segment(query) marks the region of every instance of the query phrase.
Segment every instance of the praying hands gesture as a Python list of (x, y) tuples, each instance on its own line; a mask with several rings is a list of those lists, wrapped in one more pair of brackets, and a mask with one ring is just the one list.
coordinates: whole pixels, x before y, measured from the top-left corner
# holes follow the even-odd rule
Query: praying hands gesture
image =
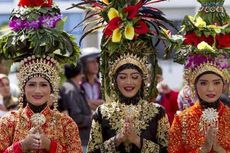
[(216, 128), (214, 128), (210, 127), (207, 131), (206, 138), (205, 137), (205, 142), (200, 148), (199, 153), (207, 153), (211, 151), (212, 149), (217, 153), (226, 153), (226, 152), (218, 143), (217, 134), (218, 132)]
[(51, 143), (50, 139), (45, 136), (39, 128), (40, 127), (34, 127), (36, 128), (31, 128), (31, 131), (30, 129), (29, 133), (26, 138), (21, 141), (22, 148), (23, 152), (27, 152), (31, 150), (46, 149), (44, 150), (49, 151), (50, 147), (50, 143)]
[(131, 118), (127, 117), (125, 120), (124, 126), (122, 128), (121, 132), (119, 133), (115, 136), (116, 138), (116, 146), (119, 146), (122, 142), (129, 141), (129, 142), (134, 144), (138, 147), (140, 148), (141, 147), (140, 138), (135, 132), (134, 128), (133, 121)]

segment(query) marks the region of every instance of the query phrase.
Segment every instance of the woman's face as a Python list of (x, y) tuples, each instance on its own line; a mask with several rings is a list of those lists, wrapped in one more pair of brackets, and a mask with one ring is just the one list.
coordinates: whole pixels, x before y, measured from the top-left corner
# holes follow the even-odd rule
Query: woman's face
[(141, 88), (142, 82), (142, 77), (140, 73), (135, 69), (125, 69), (118, 73), (118, 75), (116, 79), (117, 84), (118, 88), (122, 94), (124, 96), (130, 98), (136, 95), (140, 88)]
[(10, 96), (10, 89), (9, 80), (6, 78), (2, 78), (0, 82), (0, 95), (4, 96), (2, 97), (6, 97)]
[(203, 74), (198, 80), (196, 84), (197, 92), (197, 93), (201, 99), (205, 101), (210, 103), (214, 102), (219, 99), (223, 91), (224, 84), (223, 83), (222, 79), (218, 75), (212, 74)]
[(32, 78), (28, 81), (27, 82), (25, 86), (25, 94), (27, 101), (31, 103), (36, 106), (39, 106), (45, 103), (50, 99), (51, 89), (50, 83), (45, 79), (41, 77), (36, 77)]

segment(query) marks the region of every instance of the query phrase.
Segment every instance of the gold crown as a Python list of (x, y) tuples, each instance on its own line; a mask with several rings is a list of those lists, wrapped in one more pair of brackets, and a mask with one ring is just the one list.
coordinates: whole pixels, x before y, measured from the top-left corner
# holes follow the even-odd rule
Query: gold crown
[(43, 77), (49, 81), (52, 87), (54, 94), (56, 94), (58, 93), (59, 81), (60, 80), (59, 73), (59, 65), (56, 60), (48, 56), (38, 57), (40, 56), (29, 56), (21, 61), (20, 64), (19, 68), (19, 72), (17, 76), (19, 80), (20, 84), (20, 87), (21, 91), (24, 91), (24, 87), (26, 83), (30, 78), (35, 77)]
[(204, 63), (194, 69), (185, 69), (184, 72), (184, 77), (188, 84), (191, 88), (191, 90), (194, 97), (195, 93), (195, 82), (197, 77), (203, 73), (206, 72), (210, 71), (215, 73), (219, 75), (223, 78), (224, 81), (229, 82), (229, 74), (227, 69), (223, 69), (219, 67), (219, 66), (214, 63), (210, 62), (205, 62), (207, 63)]
[(110, 71), (110, 75), (113, 76), (116, 72), (119, 67), (125, 64), (129, 63), (135, 65), (140, 68), (143, 72), (143, 75), (146, 76), (149, 74), (148, 64), (147, 62), (147, 58), (145, 57), (141, 58), (136, 55), (129, 53), (119, 57), (115, 62), (111, 63)]

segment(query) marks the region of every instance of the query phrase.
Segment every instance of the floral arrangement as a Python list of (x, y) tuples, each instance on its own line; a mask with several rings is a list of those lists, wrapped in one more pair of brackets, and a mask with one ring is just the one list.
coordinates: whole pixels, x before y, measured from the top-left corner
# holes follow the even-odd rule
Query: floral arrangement
[[(182, 23), (182, 28), (179, 35), (171, 35), (169, 31), (163, 29), (163, 35), (168, 36), (169, 43), (168, 50), (170, 54), (171, 49), (176, 49), (176, 62), (184, 63), (188, 55), (196, 53), (203, 54), (203, 55), (208, 54), (214, 56), (222, 54), (226, 54), (226, 55), (230, 54), (230, 25), (229, 23), (230, 19), (228, 15), (225, 11), (223, 7), (219, 6), (220, 2), (215, 0), (215, 2), (211, 2), (200, 0), (202, 7), (206, 7), (207, 4), (212, 4), (212, 8), (220, 7), (224, 10), (221, 12), (212, 12), (212, 15), (210, 15), (210, 12), (202, 13), (200, 10), (195, 17), (190, 16), (186, 16)], [(225, 1), (221, 0), (222, 6)], [(216, 16), (219, 16), (218, 20)], [(222, 20), (221, 18), (222, 15)]]
[(75, 7), (88, 10), (87, 14), (84, 20), (76, 26), (80, 25), (84, 22), (94, 17), (93, 21), (86, 22), (87, 25), (89, 23), (97, 25), (85, 32), (85, 35), (81, 39), (81, 40), (87, 35), (92, 32), (94, 32), (99, 29), (104, 28), (103, 32), (105, 39), (104, 45), (110, 42), (120, 44), (125, 43), (126, 40), (130, 40), (130, 41), (138, 39), (141, 36), (155, 37), (160, 38), (160, 26), (163, 27), (165, 26), (161, 22), (169, 23), (172, 27), (174, 25), (164, 17), (162, 12), (156, 8), (149, 6), (155, 3), (165, 0), (128, 0), (130, 1), (122, 0), (97, 0), (93, 1), (84, 1), (77, 4), (74, 4), (71, 8)]
[(0, 37), (0, 53), (4, 58), (16, 61), (18, 61), (29, 55), (46, 55), (55, 56), (55, 59), (62, 63), (71, 62), (75, 63), (79, 55), (79, 49), (73, 37), (62, 30), (66, 19), (62, 19), (60, 9), (54, 4), (52, 0), (20, 0), (18, 4), (19, 7), (13, 10), (10, 17), (9, 24), (10, 32), (5, 34)]

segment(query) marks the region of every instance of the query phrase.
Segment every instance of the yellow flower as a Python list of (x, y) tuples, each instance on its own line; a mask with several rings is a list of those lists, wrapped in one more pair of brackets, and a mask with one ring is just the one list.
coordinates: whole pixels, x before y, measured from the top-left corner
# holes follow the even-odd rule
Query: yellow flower
[(111, 20), (116, 17), (119, 17), (119, 12), (114, 8), (110, 8), (108, 12), (109, 21), (110, 20)]
[(215, 52), (215, 50), (207, 43), (203, 41), (197, 45), (198, 50), (202, 51), (206, 51)]
[(135, 34), (134, 29), (134, 27), (130, 24), (128, 24), (125, 28), (125, 38), (131, 40), (133, 39)]
[(206, 22), (200, 17), (199, 16), (196, 20), (195, 26), (199, 28), (206, 27)]
[(119, 28), (118, 28), (114, 30), (112, 36), (112, 42), (120, 42), (122, 36), (121, 32)]
[(221, 27), (220, 26), (212, 25), (208, 25), (207, 28), (215, 30), (216, 33), (221, 33)]
[(109, 3), (109, 0), (102, 0), (103, 2), (104, 3), (108, 5), (109, 5), (110, 1)]

